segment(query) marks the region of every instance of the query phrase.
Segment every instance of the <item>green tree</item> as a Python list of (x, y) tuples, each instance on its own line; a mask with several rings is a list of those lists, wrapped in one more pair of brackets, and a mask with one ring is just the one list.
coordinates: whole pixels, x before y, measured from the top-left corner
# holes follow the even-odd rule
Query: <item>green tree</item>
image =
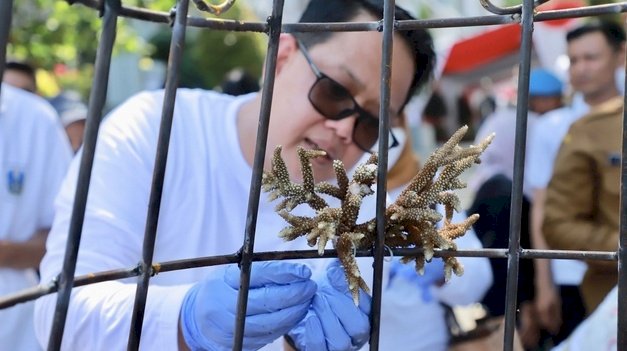
[[(63, 88), (77, 89), (87, 96), (91, 81), (101, 23), (98, 11), (79, 4), (71, 5), (62, 0), (14, 0), (12, 23), (7, 52), (7, 58), (26, 61), (41, 69), (52, 72)], [(243, 67), (250, 73), (259, 77), (264, 50), (263, 35), (248, 33), (231, 33), (220, 31), (201, 30), (190, 28), (187, 38), (185, 59), (183, 66), (184, 77), (202, 77), (204, 82), (195, 86), (214, 87), (225, 72), (236, 66)], [(140, 37), (126, 19), (119, 18), (116, 42), (114, 54), (121, 52), (134, 52), (146, 57), (167, 58), (168, 43), (163, 49), (163, 41), (155, 40), (154, 45)], [(175, 1), (172, 0), (124, 0), (123, 4), (167, 12)], [(252, 20), (254, 15), (238, 2), (235, 7), (220, 17), (235, 18), (242, 20)], [(161, 37), (166, 36), (169, 43), (170, 27), (163, 25)], [(194, 12), (193, 16), (205, 16), (201, 13)]]
[[(186, 41), (179, 81), (180, 85), (186, 87), (211, 89), (217, 86), (223, 79), (226, 73), (235, 68), (239, 68), (256, 78), (260, 78), (266, 47), (266, 34), (243, 32), (232, 32), (195, 28), (189, 28), (186, 37)], [(158, 60), (167, 60), (171, 32), (165, 28), (149, 41), (155, 46), (155, 50), (151, 57)], [(219, 18), (255, 21), (255, 15), (247, 8), (237, 3), (227, 12)]]

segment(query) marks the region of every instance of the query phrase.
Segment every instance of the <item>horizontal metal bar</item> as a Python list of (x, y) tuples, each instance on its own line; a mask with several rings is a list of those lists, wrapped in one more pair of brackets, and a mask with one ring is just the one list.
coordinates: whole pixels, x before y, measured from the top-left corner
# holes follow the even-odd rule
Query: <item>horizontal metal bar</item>
[[(395, 30), (407, 30), (423, 28), (471, 27), (515, 23), (519, 23), (521, 19), (511, 14), (493, 15), (453, 18), (395, 21)], [(534, 17), (534, 21), (545, 21), (558, 19), (597, 16), (627, 12), (627, 2), (589, 6), (579, 8), (538, 12)], [(283, 23), (282, 32), (290, 33), (299, 32), (342, 31), (376, 31), (381, 30), (381, 22), (352, 22), (350, 23)], [(267, 33), (269, 29), (267, 22), (239, 21), (189, 16), (186, 24), (191, 27), (208, 28), (216, 30), (235, 31), (243, 31)], [(130, 6), (123, 6), (120, 12), (120, 16), (152, 22), (170, 24), (173, 14), (160, 11), (149, 10)], [(98, 0), (75, 0), (74, 2), (97, 10), (100, 5)]]
[[(152, 264), (152, 275), (186, 269), (238, 263), (240, 259), (239, 253), (234, 254), (169, 261)], [(526, 259), (570, 259), (615, 261), (619, 258), (617, 252), (587, 251), (542, 250), (521, 249), (520, 257)], [(332, 258), (338, 257), (336, 250), (329, 249), (319, 255), (317, 250), (256, 252), (252, 256), (253, 261)], [(8, 308), (17, 304), (33, 300), (45, 295), (57, 292), (58, 287), (55, 281), (24, 290), (0, 298), (0, 309)], [(137, 266), (129, 268), (91, 273), (75, 277), (73, 287), (78, 287), (100, 282), (123, 279), (137, 276), (141, 273)], [(508, 258), (508, 249), (461, 249), (456, 251), (448, 250), (434, 250), (434, 257), (473, 257)], [(391, 249), (394, 256), (414, 256), (425, 252), (422, 248)], [(357, 257), (373, 257), (372, 250), (357, 250), (355, 253)], [(391, 252), (386, 248), (387, 253)]]

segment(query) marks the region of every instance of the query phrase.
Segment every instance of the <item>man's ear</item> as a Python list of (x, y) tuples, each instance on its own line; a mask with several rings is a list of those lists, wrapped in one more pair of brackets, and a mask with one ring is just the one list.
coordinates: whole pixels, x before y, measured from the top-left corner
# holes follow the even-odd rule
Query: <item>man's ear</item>
[(294, 36), (290, 34), (283, 33), (280, 34), (278, 50), (276, 66), (276, 74), (279, 74), (292, 55), (298, 51), (298, 45), (296, 40)]

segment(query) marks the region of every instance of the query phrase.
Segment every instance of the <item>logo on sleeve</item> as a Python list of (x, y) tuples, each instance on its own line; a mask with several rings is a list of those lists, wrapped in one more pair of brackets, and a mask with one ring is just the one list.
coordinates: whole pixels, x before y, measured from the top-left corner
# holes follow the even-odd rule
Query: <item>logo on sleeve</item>
[(7, 186), (10, 193), (14, 195), (20, 195), (23, 189), (25, 176), (23, 171), (17, 170), (10, 170), (7, 174)]
[(619, 153), (609, 153), (608, 156), (608, 162), (610, 166), (615, 167), (619, 167), (621, 164), (621, 154)]

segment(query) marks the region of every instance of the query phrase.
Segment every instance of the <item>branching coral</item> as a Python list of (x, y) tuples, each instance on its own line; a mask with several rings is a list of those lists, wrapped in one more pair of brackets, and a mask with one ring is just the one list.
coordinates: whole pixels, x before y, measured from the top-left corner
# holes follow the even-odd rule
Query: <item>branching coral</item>
[[(359, 288), (369, 290), (359, 271), (354, 254), (354, 249), (368, 249), (373, 247), (376, 236), (376, 220), (372, 219), (364, 223), (357, 224), (359, 211), (364, 197), (373, 194), (372, 186), (376, 180), (378, 158), (373, 154), (365, 164), (358, 165), (350, 181), (342, 161), (334, 160), (333, 165), (337, 180), (337, 185), (326, 182), (315, 184), (311, 162), (312, 158), (326, 155), (323, 151), (298, 149), (303, 181), (299, 184), (291, 181), (289, 173), (281, 155), (281, 147), (277, 146), (274, 152), (271, 171), (263, 174), (263, 190), (269, 193), (270, 200), (282, 199), (276, 207), (276, 211), (289, 225), (280, 232), (279, 236), (288, 241), (304, 236), (311, 247), (317, 246), (321, 255), (330, 240), (334, 242), (340, 261), (345, 269), (349, 288), (357, 304)], [(418, 273), (423, 273), (425, 261), (430, 261), (434, 254), (434, 249), (456, 250), (455, 239), (461, 237), (479, 217), (475, 214), (460, 223), (452, 223), (453, 211), (460, 211), (460, 200), (453, 191), (466, 186), (458, 177), (461, 173), (475, 163), (493, 138), (493, 134), (477, 145), (463, 148), (458, 145), (468, 128), (463, 126), (439, 149), (428, 158), (421, 170), (386, 210), (385, 244), (391, 248), (423, 248), (424, 253), (415, 257), (402, 257), (405, 264), (413, 260)], [(455, 257), (445, 257), (445, 279), (449, 280), (452, 274), (463, 275), (463, 267)], [(306, 204), (315, 210), (315, 216), (311, 217), (294, 215), (290, 212), (300, 204)], [(322, 194), (340, 199), (341, 204), (339, 208), (330, 207)], [(434, 209), (440, 203), (446, 211), (444, 217)], [(441, 221), (442, 225), (438, 228), (437, 223)]]

